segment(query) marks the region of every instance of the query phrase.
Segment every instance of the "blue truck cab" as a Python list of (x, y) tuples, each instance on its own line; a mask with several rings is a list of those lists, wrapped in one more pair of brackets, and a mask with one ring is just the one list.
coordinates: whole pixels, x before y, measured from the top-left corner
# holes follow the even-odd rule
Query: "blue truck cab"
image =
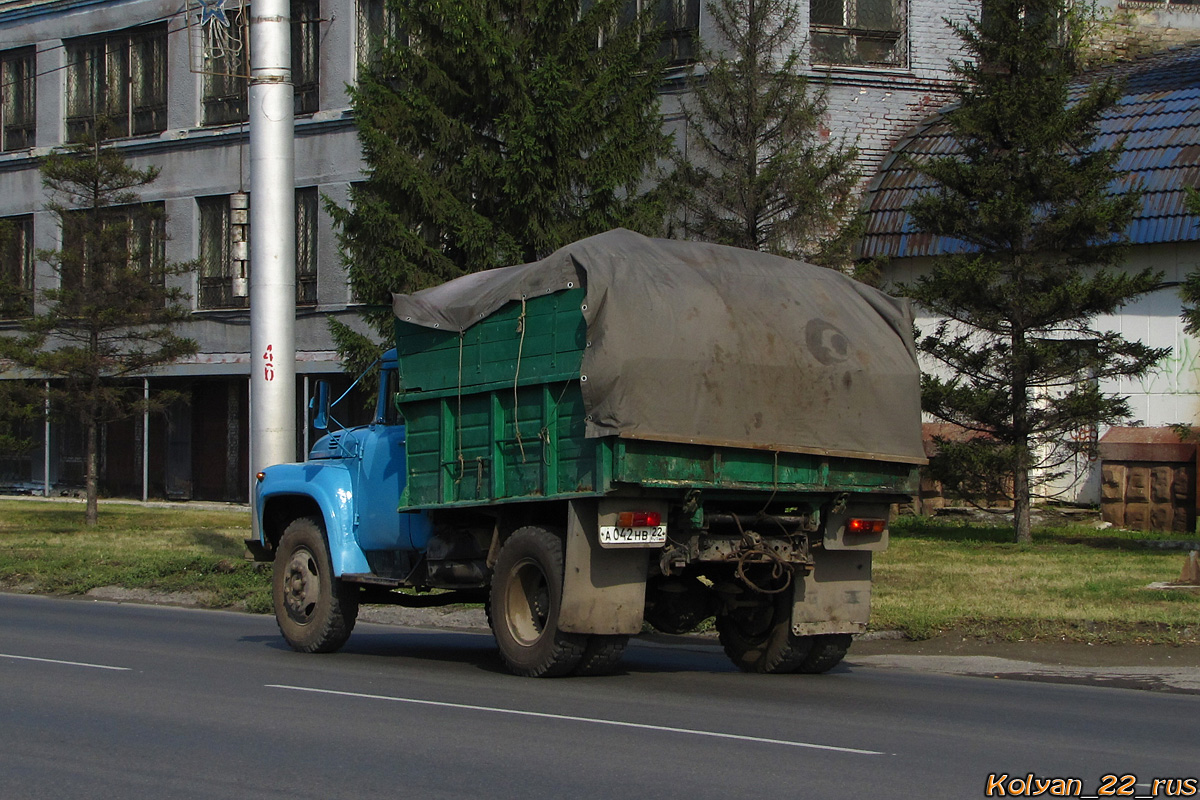
[[(276, 551), (288, 525), (301, 518), (317, 521), (326, 534), (333, 577), (351, 580), (376, 578), (367, 555), (372, 552), (411, 552), (415, 556), (427, 549), (431, 528), (428, 513), (418, 511), (401, 514), (398, 510), (406, 482), (405, 425), (393, 401), (398, 384), (396, 350), (387, 351), (380, 361), (379, 392), (371, 424), (327, 432), (313, 444), (306, 462), (271, 466), (258, 474), (255, 486), (255, 509), (260, 537), (247, 542), (253, 553), (260, 554)], [(328, 418), (327, 385), (320, 383), (313, 402), (318, 427)]]

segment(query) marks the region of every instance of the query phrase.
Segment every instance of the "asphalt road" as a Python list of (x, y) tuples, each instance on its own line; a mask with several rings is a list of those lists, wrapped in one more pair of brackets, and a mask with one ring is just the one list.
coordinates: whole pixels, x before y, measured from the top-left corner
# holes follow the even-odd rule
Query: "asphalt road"
[(508, 676), (486, 635), (361, 624), (343, 652), (323, 657), (289, 651), (267, 616), (0, 594), (0, 798), (427, 798), (983, 798), (990, 775), (1007, 775), (1006, 792), (1031, 772), (1041, 779), (1080, 778), (1087, 796), (1111, 773), (1111, 788), (1149, 797), (1155, 779), (1200, 778), (1200, 696), (926, 674), (850, 665), (823, 676), (756, 676), (739, 674), (712, 645), (676, 646), (634, 643), (619, 674), (603, 678), (531, 680)]

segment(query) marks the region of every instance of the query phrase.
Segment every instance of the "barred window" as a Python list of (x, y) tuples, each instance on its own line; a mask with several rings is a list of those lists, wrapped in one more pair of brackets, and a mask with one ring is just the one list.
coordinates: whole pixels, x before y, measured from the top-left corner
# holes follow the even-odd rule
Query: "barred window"
[[(60, 282), (63, 287), (74, 287), (99, 281), (105, 284), (129, 280), (125, 270), (131, 270), (162, 285), (165, 278), (165, 205), (161, 202), (151, 202), (102, 209), (98, 211), (70, 211), (63, 219), (63, 247), (61, 253)], [(96, 229), (93, 215), (98, 215), (101, 225)]]
[(225, 10), (232, 36), (223, 47), (218, 47), (210, 40), (215, 30), (211, 25), (204, 29), (205, 65), (202, 99), (202, 125), (220, 125), (242, 122), (248, 120), (248, 78), (249, 72), (248, 33), (244, 8)]
[(5, 152), (34, 146), (35, 130), (35, 56), (33, 47), (0, 53), (0, 127), (2, 131), (2, 148)]
[(158, 132), (166, 128), (166, 86), (167, 30), (165, 25), (156, 25), (100, 36), (70, 40), (66, 43), (67, 69), (66, 77), (67, 95), (66, 127), (68, 142), (78, 142), (95, 129), (96, 122), (103, 119), (110, 127), (102, 133), (107, 137), (125, 137)]
[[(197, 198), (199, 227), (198, 307), (202, 309), (231, 308), (244, 308), (248, 306), (248, 298), (235, 292), (236, 262), (248, 255), (248, 226), (233, 216), (239, 212), (248, 221), (247, 211), (232, 208), (230, 194)], [(317, 249), (318, 191), (316, 187), (305, 187), (295, 191), (296, 257), (296, 301), (298, 305), (315, 305), (317, 301), (317, 284), (318, 268)]]
[[(238, 31), (240, 46), (217, 48), (206, 41), (206, 62), (202, 103), (203, 109), (202, 120), (204, 125), (223, 125), (248, 121), (249, 41), (244, 8), (226, 10), (231, 30)], [(291, 31), (291, 67), (294, 90), (294, 113), (298, 115), (319, 111), (320, 0), (290, 0)], [(205, 37), (210, 36), (211, 28), (206, 28)]]
[(0, 219), (0, 319), (13, 319), (30, 316), (33, 309), (34, 276), (32, 239), (33, 225), (32, 214)]
[(296, 231), (296, 301), (298, 305), (315, 305), (317, 301), (317, 280), (318, 270), (317, 245), (318, 191), (316, 187), (296, 189), (295, 197)]
[(878, 66), (904, 66), (906, 62), (905, 10), (903, 0), (810, 0), (810, 39), (813, 63)]
[(700, 8), (700, 0), (652, 0), (655, 4), (654, 20), (656, 25), (662, 25), (659, 55), (671, 66), (686, 64), (695, 61), (695, 43), (698, 36)]
[(145, 203), (126, 208), (121, 214), (124, 224), (128, 224), (127, 252), (130, 266), (136, 266), (142, 275), (151, 278), (156, 282), (161, 283), (165, 280), (165, 258), (166, 228), (165, 205), (160, 202), (155, 203)]
[(320, 5), (319, 0), (291, 0), (291, 65), (294, 88), (294, 111), (296, 115), (312, 113), (319, 110), (319, 81)]
[(402, 36), (397, 15), (393, 9), (388, 6), (386, 0), (358, 0), (357, 27), (357, 57), (359, 65), (377, 61), (383, 49)]
[[(666, 61), (668, 66), (680, 66), (696, 61), (695, 47), (699, 34), (700, 0), (626, 0), (615, 21), (617, 28), (623, 28), (632, 25), (648, 10), (651, 15), (650, 25), (659, 31), (660, 40), (658, 56)], [(582, 0), (581, 15), (594, 6), (594, 0)], [(597, 43), (601, 47), (608, 32), (600, 30)]]
[[(230, 195), (198, 197), (199, 224), (198, 307), (202, 309), (219, 308), (245, 308), (248, 304), (248, 298), (234, 294), (234, 249), (235, 229), (232, 222)], [(237, 231), (239, 239), (244, 233), (244, 228)]]

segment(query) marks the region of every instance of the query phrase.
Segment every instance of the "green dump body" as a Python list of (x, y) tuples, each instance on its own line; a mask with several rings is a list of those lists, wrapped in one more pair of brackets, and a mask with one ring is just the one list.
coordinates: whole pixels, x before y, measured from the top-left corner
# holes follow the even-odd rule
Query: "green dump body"
[(812, 452), (785, 451), (607, 436), (585, 437), (585, 408), (580, 388), (581, 367), (587, 336), (581, 305), (585, 302), (585, 289), (575, 288), (508, 304), (462, 333), (396, 321), (396, 343), (400, 380), (396, 403), (405, 420), (408, 479), (400, 507), (407, 510), (600, 496), (635, 490), (679, 496), (694, 488), (709, 496), (756, 493), (774, 502), (840, 492), (893, 496), (914, 494), (919, 480), (916, 464)]

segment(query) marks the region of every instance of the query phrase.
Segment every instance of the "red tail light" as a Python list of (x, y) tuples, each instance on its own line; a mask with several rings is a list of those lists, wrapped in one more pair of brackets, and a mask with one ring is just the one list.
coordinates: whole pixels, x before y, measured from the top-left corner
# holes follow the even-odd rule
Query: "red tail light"
[(880, 519), (865, 519), (855, 518), (848, 521), (846, 529), (847, 533), (858, 534), (881, 534), (884, 530), (886, 526), (886, 520)]
[(632, 512), (620, 512), (618, 519), (618, 523), (619, 527), (658, 527), (661, 523), (661, 513), (652, 511), (634, 511)]

